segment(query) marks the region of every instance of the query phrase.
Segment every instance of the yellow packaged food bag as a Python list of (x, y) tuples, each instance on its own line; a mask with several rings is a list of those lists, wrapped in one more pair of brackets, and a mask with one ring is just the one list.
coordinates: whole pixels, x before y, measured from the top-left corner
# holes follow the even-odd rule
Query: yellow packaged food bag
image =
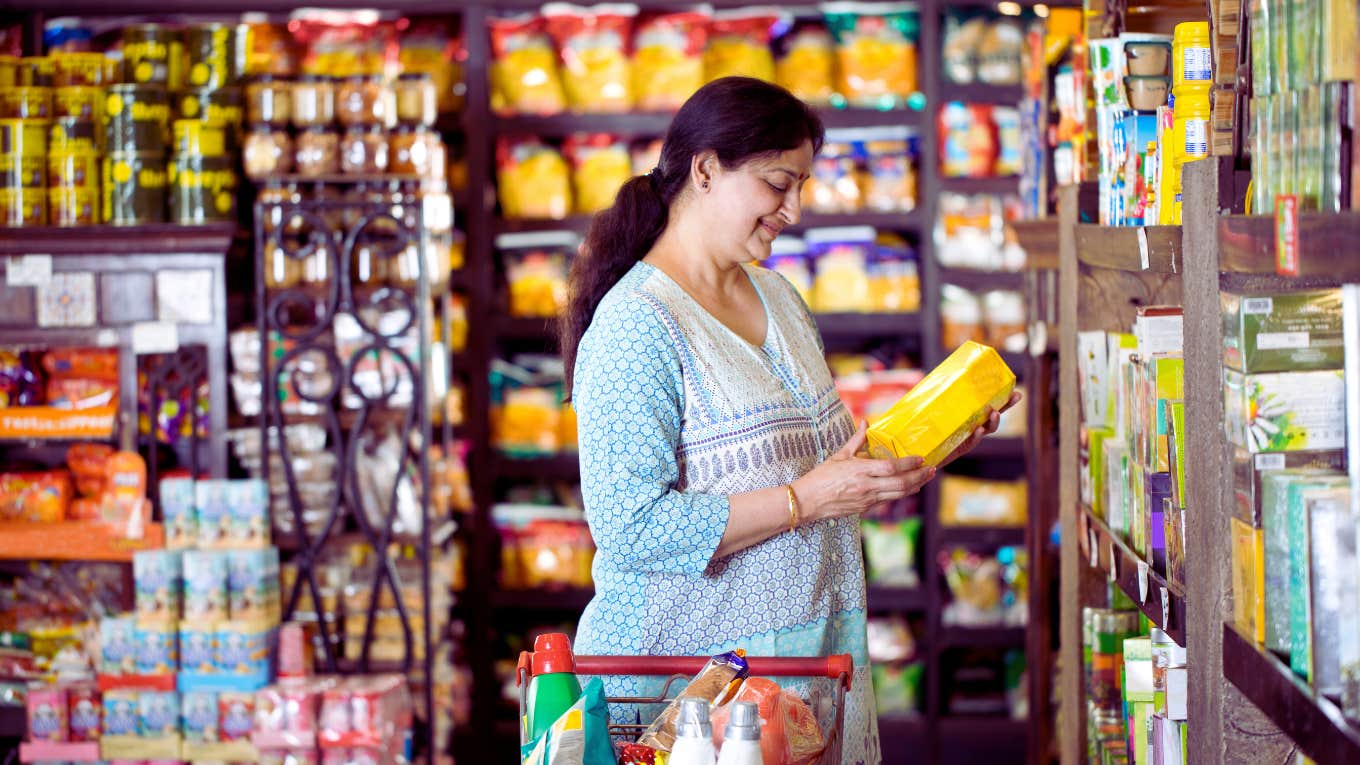
[(729, 76), (743, 76), (774, 82), (775, 70), (770, 44), (773, 27), (781, 20), (777, 8), (765, 7), (716, 12), (710, 27), (708, 46), (704, 56), (705, 79), (710, 81)]
[(836, 40), (839, 71), (837, 90), (852, 106), (875, 108), (895, 108), (903, 106), (917, 90), (917, 37), (919, 30), (919, 16), (916, 7), (909, 3), (878, 3), (836, 2), (823, 5), (826, 22)]
[(709, 14), (701, 10), (648, 16), (638, 22), (634, 40), (633, 69), (635, 101), (638, 109), (648, 111), (675, 111), (704, 84), (704, 52), (708, 37)]
[(831, 102), (835, 93), (835, 56), (834, 43), (825, 25), (814, 21), (800, 21), (793, 31), (779, 40), (777, 44), (779, 52), (776, 62), (776, 82), (799, 98), (810, 103), (824, 105)]
[(565, 160), (558, 151), (536, 139), (500, 139), (497, 148), (497, 171), (500, 203), (505, 218), (517, 218), (563, 219), (570, 213), (572, 206), (569, 169)]
[(627, 50), (637, 9), (636, 5), (610, 4), (587, 8), (564, 3), (550, 3), (542, 7), (545, 25), (558, 53), (568, 105), (573, 111), (587, 113), (611, 113), (627, 111), (633, 108), (631, 65)]
[(535, 15), (522, 14), (514, 17), (489, 19), (488, 24), (493, 60), (491, 64), (492, 108), (498, 113), (553, 114), (563, 111), (566, 103), (557, 66), (557, 58), (550, 39), (543, 29), (543, 20)]
[(580, 214), (593, 214), (612, 206), (619, 188), (633, 176), (632, 160), (627, 144), (615, 136), (607, 134), (578, 134), (569, 138), (564, 145), (564, 152), (572, 168), (572, 183), (575, 196), (575, 211)]
[(867, 429), (868, 451), (877, 458), (923, 457), (927, 466), (938, 465), (966, 440), (975, 428), (983, 424), (990, 411), (998, 409), (1008, 401), (1015, 387), (1016, 377), (993, 348), (968, 340)]

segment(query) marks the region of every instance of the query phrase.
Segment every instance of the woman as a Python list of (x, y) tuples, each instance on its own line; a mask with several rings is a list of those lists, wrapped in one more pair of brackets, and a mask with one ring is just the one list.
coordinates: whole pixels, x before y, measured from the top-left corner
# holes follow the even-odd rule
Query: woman
[[(594, 564), (596, 595), (580, 621), (576, 649), (583, 654), (709, 655), (741, 646), (754, 656), (852, 654), (857, 668), (845, 718), (844, 763), (881, 762), (866, 649), (865, 582), (858, 517), (872, 508), (915, 493), (936, 474), (917, 457), (878, 461), (856, 455), (865, 440), (837, 395), (814, 321), (792, 285), (774, 272), (747, 264), (769, 257), (772, 240), (800, 218), (800, 191), (823, 139), (823, 126), (813, 110), (778, 86), (747, 78), (723, 78), (703, 87), (679, 110), (668, 131), (656, 169), (623, 185), (612, 208), (597, 215), (571, 275), (571, 297), (562, 337), (569, 389), (578, 415), (582, 486), (587, 518), (598, 550)], [(995, 412), (957, 453), (968, 450), (998, 423)], [(610, 695), (633, 695), (639, 689), (629, 680), (614, 680)]]

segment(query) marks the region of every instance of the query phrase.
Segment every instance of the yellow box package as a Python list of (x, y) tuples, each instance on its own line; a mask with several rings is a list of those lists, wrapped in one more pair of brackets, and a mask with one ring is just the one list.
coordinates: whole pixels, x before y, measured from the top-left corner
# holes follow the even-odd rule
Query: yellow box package
[(1016, 377), (993, 348), (968, 340), (867, 429), (869, 453), (877, 458), (923, 457), (927, 466), (938, 465), (966, 440), (973, 430), (983, 423), (990, 410), (998, 409), (1008, 401), (1016, 384)]

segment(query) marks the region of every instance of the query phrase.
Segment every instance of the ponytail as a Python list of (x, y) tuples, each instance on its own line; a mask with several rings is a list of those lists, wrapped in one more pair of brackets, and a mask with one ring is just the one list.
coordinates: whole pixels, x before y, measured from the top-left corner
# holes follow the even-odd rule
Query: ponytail
[(580, 252), (570, 269), (568, 306), (560, 324), (560, 341), (564, 364), (566, 397), (571, 398), (577, 349), (601, 300), (636, 263), (648, 254), (668, 224), (671, 207), (688, 182), (692, 157), (711, 149), (724, 169), (733, 169), (754, 158), (792, 150), (810, 141), (814, 153), (820, 149), (825, 133), (817, 113), (781, 87), (760, 80), (743, 77), (724, 77), (703, 86), (677, 112), (664, 140), (659, 165), (648, 174), (632, 178), (621, 187), (612, 206), (594, 217)]

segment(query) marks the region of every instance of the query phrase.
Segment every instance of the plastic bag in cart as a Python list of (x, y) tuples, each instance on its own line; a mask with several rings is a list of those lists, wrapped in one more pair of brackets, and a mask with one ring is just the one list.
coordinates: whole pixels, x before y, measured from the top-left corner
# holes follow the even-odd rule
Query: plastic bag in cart
[(588, 680), (580, 698), (551, 726), (548, 732), (522, 747), (521, 756), (522, 765), (615, 765), (613, 747), (609, 732), (606, 699), (601, 680), (597, 677)]
[[(749, 701), (757, 704), (762, 725), (761, 730), (762, 759), (765, 765), (811, 765), (825, 748), (825, 740), (816, 717), (806, 703), (791, 691), (782, 689), (774, 681), (764, 678), (748, 678), (732, 701)], [(730, 715), (731, 704), (713, 709), (712, 720), (715, 744), (721, 747), (723, 735)]]

